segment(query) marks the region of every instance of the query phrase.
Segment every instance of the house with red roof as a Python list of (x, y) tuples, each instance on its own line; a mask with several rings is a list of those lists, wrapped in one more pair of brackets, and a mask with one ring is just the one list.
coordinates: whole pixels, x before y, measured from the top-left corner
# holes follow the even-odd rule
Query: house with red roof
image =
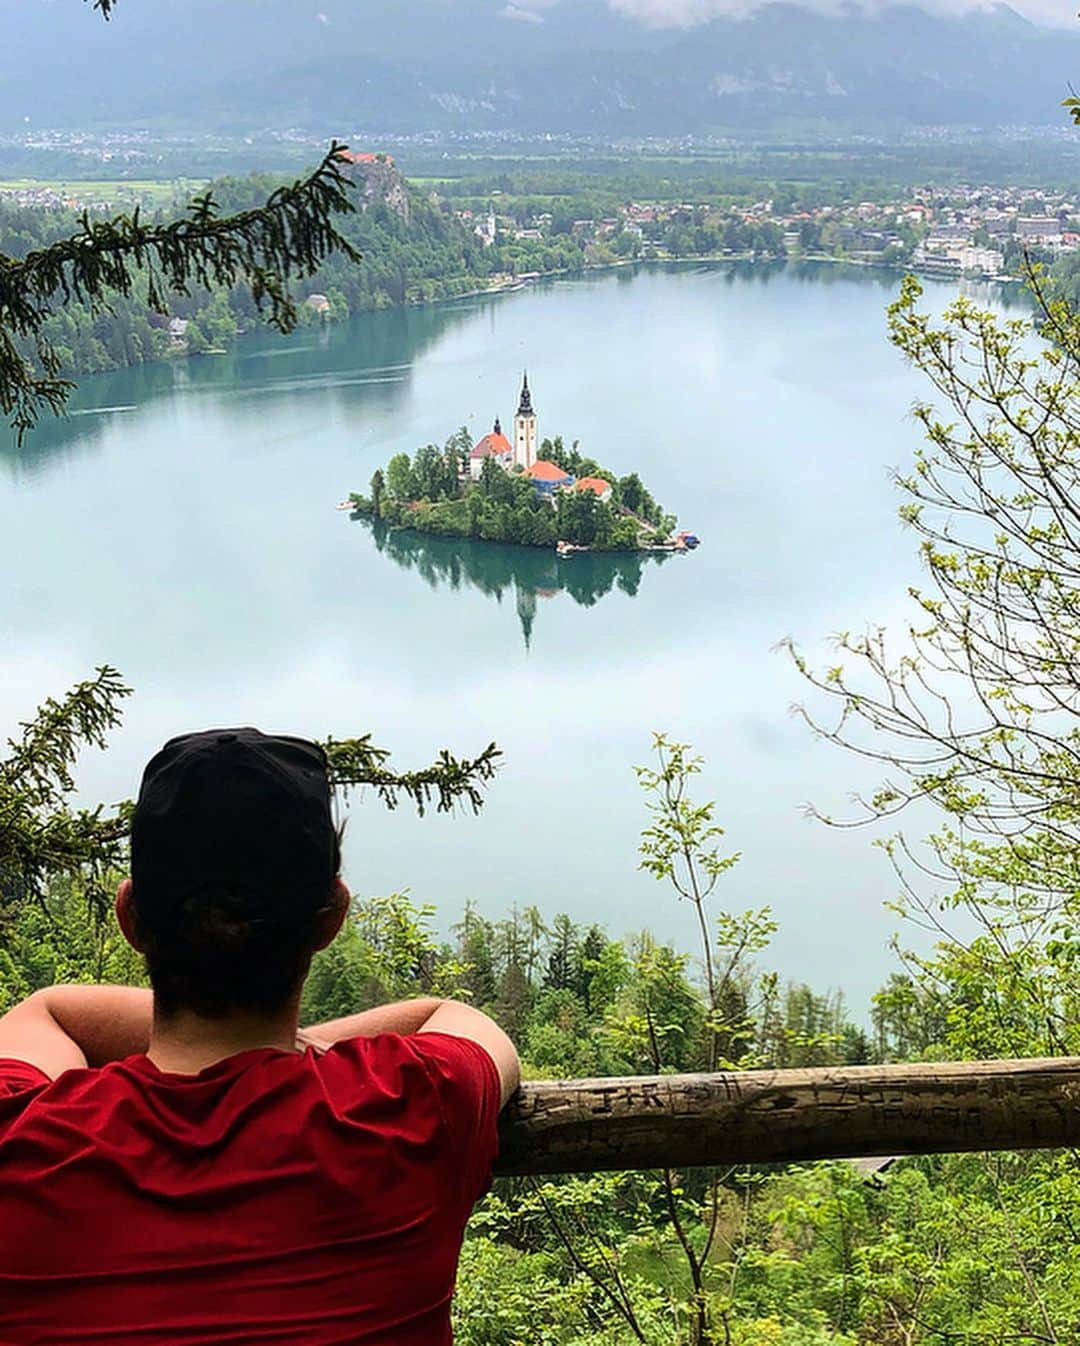
[(572, 487), (575, 480), (572, 475), (550, 461), (538, 459), (527, 470), (527, 474), (532, 480), (538, 492), (552, 496), (557, 490)]
[(612, 492), (611, 483), (603, 479), (595, 477), (583, 477), (576, 481), (573, 488), (578, 491), (592, 491), (602, 503), (610, 500)]
[(483, 463), (486, 458), (493, 458), (499, 466), (508, 471), (514, 462), (514, 447), (502, 432), (500, 420), (496, 418), (492, 432), (484, 436), (474, 447), (470, 453), (469, 469), (471, 478), (475, 481), (479, 480), (483, 469)]

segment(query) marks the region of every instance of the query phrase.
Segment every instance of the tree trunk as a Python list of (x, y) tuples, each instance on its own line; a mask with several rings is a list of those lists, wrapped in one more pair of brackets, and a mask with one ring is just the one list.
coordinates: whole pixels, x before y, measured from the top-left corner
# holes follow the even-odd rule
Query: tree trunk
[(1080, 1144), (1080, 1058), (798, 1069), (525, 1083), (502, 1117), (498, 1174), (542, 1174), (769, 1162), (999, 1149), (1053, 1148)]

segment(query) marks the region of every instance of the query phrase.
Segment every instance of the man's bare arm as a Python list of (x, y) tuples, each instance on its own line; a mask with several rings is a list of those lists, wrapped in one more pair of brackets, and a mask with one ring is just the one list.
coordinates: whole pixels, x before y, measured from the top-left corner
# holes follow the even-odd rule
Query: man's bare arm
[(152, 1018), (152, 998), (150, 990), (116, 986), (61, 985), (41, 989), (0, 1017), (0, 1057), (26, 1061), (54, 1078), (67, 1069), (99, 1066), (148, 1049)]
[(303, 1029), (299, 1034), (301, 1041), (316, 1046), (330, 1046), (337, 1042), (360, 1036), (374, 1036), (381, 1033), (411, 1034), (417, 1032), (440, 1006), (447, 1002), (439, 998), (428, 997), (408, 1000), (384, 1005)]
[(403, 1034), (438, 1032), (471, 1040), (483, 1048), (493, 1060), (500, 1077), (502, 1105), (514, 1093), (520, 1081), (520, 1066), (517, 1052), (511, 1040), (489, 1016), (469, 1005), (457, 1001), (426, 998), (386, 1005), (303, 1030), (299, 1035), (301, 1043), (318, 1047), (327, 1047), (348, 1038), (387, 1032)]

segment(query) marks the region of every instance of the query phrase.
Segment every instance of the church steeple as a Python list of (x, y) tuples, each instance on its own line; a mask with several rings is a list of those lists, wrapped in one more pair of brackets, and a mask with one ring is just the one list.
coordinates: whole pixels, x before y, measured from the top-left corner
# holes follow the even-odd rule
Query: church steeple
[(527, 374), (525, 371), (518, 410), (514, 420), (514, 464), (522, 469), (527, 470), (535, 463), (537, 456), (537, 419), (532, 404)]

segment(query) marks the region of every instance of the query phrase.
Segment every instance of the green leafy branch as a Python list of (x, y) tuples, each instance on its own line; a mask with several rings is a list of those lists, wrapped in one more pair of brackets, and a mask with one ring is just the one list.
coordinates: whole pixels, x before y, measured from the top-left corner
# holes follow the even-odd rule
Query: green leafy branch
[[(311, 276), (328, 254), (340, 250), (353, 262), (361, 257), (335, 227), (333, 216), (354, 211), (340, 155), (346, 146), (334, 140), (319, 166), (307, 177), (277, 189), (262, 206), (221, 218), (211, 192), (192, 199), (185, 217), (167, 224), (145, 223), (139, 212), (95, 221), (84, 211), (80, 229), (71, 237), (35, 251), (20, 260), (0, 254), (0, 406), (21, 441), (44, 408), (60, 415), (74, 385), (60, 376), (61, 357), (42, 329), (57, 303), (84, 302), (96, 313), (107, 308), (107, 295), (131, 296), (137, 279), (146, 281), (149, 307), (166, 314), (171, 295), (189, 295), (194, 287), (248, 285), (257, 306), (278, 330), (288, 333), (297, 321), (297, 309), (288, 287), (292, 278)], [(106, 18), (112, 0), (97, 0)]]
[(395, 809), (403, 796), (412, 802), (421, 817), (434, 799), (437, 812), (449, 812), (460, 802), (466, 803), (478, 814), (484, 802), (482, 788), (494, 777), (501, 752), (493, 742), (475, 758), (458, 759), (444, 748), (431, 766), (417, 771), (398, 773), (386, 767), (389, 751), (372, 744), (370, 735), (345, 740), (327, 739), (322, 745), (328, 754), (331, 782), (344, 792), (359, 786), (372, 786), (388, 809)]
[[(87, 747), (105, 748), (108, 732), (120, 725), (122, 701), (132, 694), (115, 669), (102, 665), (92, 678), (78, 683), (61, 699), (48, 698), (7, 744), (8, 754), (0, 760), (0, 928), (29, 899), (41, 894), (52, 877), (78, 874), (90, 899), (105, 901), (111, 875), (126, 865), (132, 803), (126, 800), (111, 808), (71, 809), (69, 799), (75, 788), (73, 770), (80, 751)], [(483, 788), (495, 775), (501, 751), (492, 743), (475, 758), (458, 759), (444, 749), (433, 764), (417, 771), (395, 772), (388, 766), (389, 752), (364, 737), (325, 740), (331, 784), (343, 791), (371, 785), (387, 808), (395, 808), (403, 797), (412, 802), (421, 816), (433, 803), (437, 812), (450, 812), (461, 802), (477, 813), (483, 805)]]

